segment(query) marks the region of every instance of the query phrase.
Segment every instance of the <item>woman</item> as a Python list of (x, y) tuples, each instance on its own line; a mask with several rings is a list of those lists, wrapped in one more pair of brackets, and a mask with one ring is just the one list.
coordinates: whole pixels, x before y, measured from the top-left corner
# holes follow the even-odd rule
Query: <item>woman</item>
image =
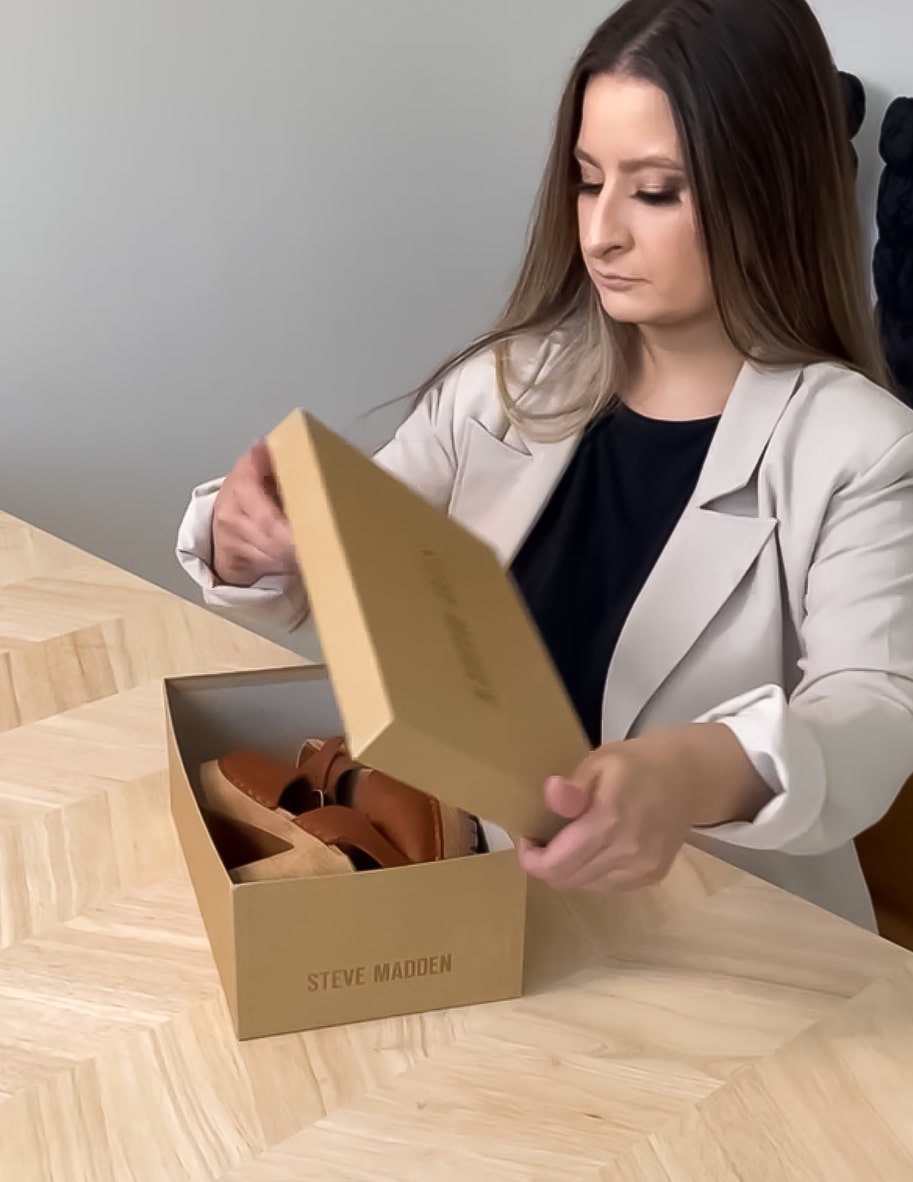
[[(524, 866), (556, 887), (631, 888), (661, 879), (686, 839), (867, 927), (875, 923), (852, 840), (886, 811), (913, 765), (913, 415), (881, 387), (884, 371), (866, 295), (852, 168), (836, 74), (823, 34), (805, 0), (630, 0), (595, 32), (568, 81), (520, 277), (498, 325), (431, 376), (414, 411), (376, 461), (491, 543), (515, 575), (595, 747), (572, 780), (549, 780), (546, 800), (569, 823), (546, 848), (522, 847)], [(181, 530), (178, 553), (211, 604), (292, 627), (305, 615), (305, 601), (264, 449), (258, 445), (224, 479), (197, 489)]]

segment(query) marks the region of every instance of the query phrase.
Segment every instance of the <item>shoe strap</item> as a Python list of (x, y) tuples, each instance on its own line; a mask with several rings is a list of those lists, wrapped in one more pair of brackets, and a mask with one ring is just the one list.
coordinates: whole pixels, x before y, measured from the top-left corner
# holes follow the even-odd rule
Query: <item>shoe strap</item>
[(219, 770), (233, 786), (268, 809), (288, 808), (287, 802), (294, 801), (294, 808), (289, 808), (291, 812), (302, 813), (321, 807), (324, 802), (324, 794), (313, 786), (291, 762), (278, 759), (256, 750), (237, 750), (218, 760)]
[(363, 854), (382, 869), (401, 867), (411, 864), (409, 859), (375, 828), (364, 814), (344, 806), (328, 805), (327, 806), (296, 818), (294, 823), (329, 846), (336, 847), (351, 858), (354, 852)]
[(302, 746), (299, 752), (297, 762), (298, 774), (305, 777), (313, 789), (323, 792), (327, 800), (334, 800), (337, 786), (342, 776), (363, 766), (353, 761), (346, 750), (344, 737), (336, 737), (323, 741), (319, 746), (309, 741)]

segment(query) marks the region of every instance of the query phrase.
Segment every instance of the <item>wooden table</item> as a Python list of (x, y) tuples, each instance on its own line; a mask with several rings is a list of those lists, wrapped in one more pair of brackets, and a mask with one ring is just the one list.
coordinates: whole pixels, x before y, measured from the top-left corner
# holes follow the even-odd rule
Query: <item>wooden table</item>
[(522, 1001), (241, 1044), (235, 1040), (168, 813), (160, 680), (166, 674), (296, 662), (289, 653), (9, 517), (0, 516), (0, 1178), (5, 1182), (289, 1182), (346, 1179), (655, 1182), (902, 1182), (913, 1177), (913, 956), (694, 851), (686, 854), (662, 887), (627, 897), (569, 898), (538, 890), (532, 893), (528, 992)]

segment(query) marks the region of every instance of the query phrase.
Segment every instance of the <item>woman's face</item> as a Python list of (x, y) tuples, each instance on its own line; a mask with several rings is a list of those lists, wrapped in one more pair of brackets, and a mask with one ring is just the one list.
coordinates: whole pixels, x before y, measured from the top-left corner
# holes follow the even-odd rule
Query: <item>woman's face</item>
[(623, 76), (599, 75), (588, 82), (575, 154), (581, 171), (578, 204), (579, 238), (585, 264), (607, 314), (614, 320), (643, 326), (681, 325), (713, 315), (716, 303), (672, 112), (665, 94), (651, 83)]

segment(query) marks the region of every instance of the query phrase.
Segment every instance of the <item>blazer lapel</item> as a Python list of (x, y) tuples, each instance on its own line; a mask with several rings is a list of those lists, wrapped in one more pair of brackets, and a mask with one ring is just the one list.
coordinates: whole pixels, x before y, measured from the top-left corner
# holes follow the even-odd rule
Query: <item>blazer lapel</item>
[(522, 439), (517, 432), (509, 432), (509, 443), (490, 434), (478, 423), (470, 427), (473, 436), (470, 448), (472, 464), (497, 474), (497, 494), (479, 497), (462, 505), (458, 500), (452, 515), (493, 548), (503, 566), (508, 567), (531, 530), (572, 458), (579, 439), (579, 434), (559, 442), (541, 443)]
[(774, 429), (801, 378), (802, 369), (760, 370), (746, 363), (729, 398), (693, 496), (634, 605), (619, 638), (607, 678), (604, 701), (604, 740), (627, 737), (649, 700), (678, 665), (741, 582), (778, 524), (772, 519), (727, 513), (719, 501), (751, 484)]

